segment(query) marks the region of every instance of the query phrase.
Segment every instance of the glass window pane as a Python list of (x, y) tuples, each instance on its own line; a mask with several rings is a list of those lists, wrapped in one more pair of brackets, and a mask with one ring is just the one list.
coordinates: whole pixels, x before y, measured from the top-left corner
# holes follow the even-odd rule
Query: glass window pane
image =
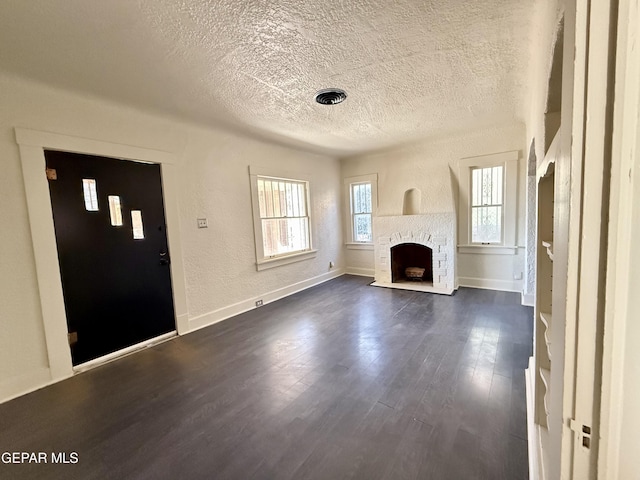
[(302, 212), (303, 210), (300, 206), (300, 189), (298, 184), (292, 183), (291, 186), (291, 195), (292, 203), (291, 216), (298, 217), (303, 216)]
[(481, 205), (489, 205), (491, 202), (491, 169), (482, 169), (481, 172), (482, 176)]
[(260, 217), (262, 218), (266, 217), (266, 203), (265, 184), (264, 180), (258, 178), (257, 182), (258, 190), (258, 201), (259, 205)]
[(308, 219), (304, 217), (299, 218), (290, 218), (262, 219), (264, 257), (270, 257), (309, 249)]
[(285, 212), (288, 217), (294, 216), (294, 212), (292, 192), (294, 187), (289, 181), (285, 185), (285, 197), (286, 207)]
[(372, 189), (371, 183), (367, 183), (364, 187), (365, 187), (365, 212), (368, 213), (372, 213), (372, 208), (371, 187)]
[(304, 217), (308, 216), (307, 209), (307, 203), (306, 184), (301, 183), (297, 185), (299, 211), (298, 216)]
[(111, 225), (114, 226), (122, 226), (123, 224), (121, 205), (120, 198), (119, 196), (108, 196), (109, 209)]
[(480, 207), (472, 207), (472, 242), (477, 243), (500, 243), (502, 240), (502, 206), (482, 206)]
[(480, 196), (481, 186), (481, 169), (472, 169), (472, 206), (480, 205), (481, 200)]
[(98, 204), (96, 179), (83, 179), (83, 193), (85, 205), (85, 209), (88, 211), (99, 211)]
[(473, 169), (472, 172), (471, 197), (471, 206), (492, 205), (501, 205), (503, 201), (503, 166), (496, 166), (496, 167)]
[(141, 211), (139, 210), (131, 210), (131, 214), (133, 233), (133, 239), (144, 239), (144, 232)]
[(371, 214), (355, 214), (354, 217), (354, 240), (358, 242), (372, 242), (372, 227)]
[(272, 182), (273, 188), (273, 207), (274, 205), (273, 216), (276, 217), (280, 217), (284, 216), (281, 207), (281, 190), (282, 182)]
[(366, 183), (364, 184), (351, 184), (351, 192), (352, 212), (353, 214), (366, 213), (372, 213), (371, 188), (371, 183)]

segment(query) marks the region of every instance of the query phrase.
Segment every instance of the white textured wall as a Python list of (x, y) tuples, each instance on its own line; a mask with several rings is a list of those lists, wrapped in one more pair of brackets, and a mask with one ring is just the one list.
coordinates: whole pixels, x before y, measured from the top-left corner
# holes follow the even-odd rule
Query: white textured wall
[[(175, 152), (180, 160), (178, 168), (180, 223), (183, 252), (172, 251), (173, 256), (182, 254), (184, 259), (189, 317), (205, 316), (213, 311), (326, 274), (329, 261), (336, 262), (336, 272), (344, 265), (341, 241), (340, 202), (341, 179), (339, 162), (335, 159), (302, 152), (237, 136), (224, 131), (202, 127), (150, 113), (145, 113), (116, 104), (58, 90), (12, 77), (0, 76), (0, 156), (3, 173), (0, 177), (0, 341), (0, 400), (47, 382), (47, 358), (27, 209), (19, 156), (13, 129), (20, 127)], [(315, 245), (319, 250), (317, 258), (260, 272), (256, 272), (248, 164), (279, 167), (310, 174)], [(196, 217), (209, 218), (209, 229), (196, 229)]]
[[(410, 188), (418, 188), (422, 192), (421, 213), (453, 212), (457, 192), (453, 189), (451, 172), (457, 175), (457, 161), (462, 158), (518, 150), (523, 158), (526, 154), (524, 125), (515, 124), (501, 128), (489, 128), (464, 134), (420, 142), (403, 148), (342, 159), (342, 176), (347, 177), (373, 173), (378, 173), (378, 215), (401, 215), (404, 192)], [(524, 273), (524, 251), (520, 248), (517, 255), (496, 255), (458, 254), (457, 276), (477, 279), (500, 288), (521, 291), (522, 281), (513, 281), (514, 274)], [(517, 243), (523, 246), (525, 239), (525, 175), (524, 161), (521, 161), (518, 176), (518, 206)], [(374, 257), (347, 249), (346, 258), (347, 267), (373, 268)], [(362, 264), (369, 259), (372, 263), (366, 267)]]
[[(338, 269), (343, 264), (340, 198), (342, 185), (338, 160), (240, 138), (226, 133), (193, 129), (184, 154), (181, 206), (183, 254), (186, 272), (189, 313), (191, 317), (202, 315), (224, 307), (327, 272), (330, 261), (334, 261)], [(255, 264), (255, 250), (248, 165), (272, 167), (277, 171), (306, 174), (311, 178), (310, 187), (312, 214), (313, 246), (319, 250), (316, 258), (257, 272)], [(196, 218), (207, 217), (210, 225), (207, 229), (197, 229)]]
[[(532, 30), (532, 37), (529, 67), (529, 96), (525, 113), (526, 123), (526, 143), (528, 147), (535, 138), (535, 154), (538, 164), (544, 160), (545, 134), (545, 116), (548, 88), (548, 81), (551, 71), (556, 34), (556, 30), (559, 23), (561, 12), (560, 1), (556, 0), (536, 2), (532, 23), (537, 27)], [(529, 202), (533, 204), (534, 208), (528, 210), (529, 219), (527, 221), (531, 232), (527, 242), (524, 293), (530, 297), (535, 295), (535, 227), (536, 223), (535, 212), (535, 198), (537, 185), (535, 180), (527, 182), (527, 197)]]
[(539, 164), (544, 158), (545, 136), (544, 119), (548, 89), (548, 82), (551, 71), (555, 41), (561, 13), (560, 0), (536, 1), (532, 23), (537, 27), (532, 30), (532, 39), (529, 56), (529, 89), (530, 95), (528, 99), (525, 115), (527, 119), (526, 124), (526, 134), (527, 148), (531, 143), (533, 138), (536, 142), (536, 156)]

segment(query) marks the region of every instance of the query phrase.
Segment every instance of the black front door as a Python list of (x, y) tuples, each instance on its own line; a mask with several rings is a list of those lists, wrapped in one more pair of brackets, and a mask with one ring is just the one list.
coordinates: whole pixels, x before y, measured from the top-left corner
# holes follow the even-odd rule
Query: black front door
[(175, 330), (175, 322), (160, 168), (158, 165), (56, 151), (45, 152), (65, 305), (73, 363), (78, 364)]

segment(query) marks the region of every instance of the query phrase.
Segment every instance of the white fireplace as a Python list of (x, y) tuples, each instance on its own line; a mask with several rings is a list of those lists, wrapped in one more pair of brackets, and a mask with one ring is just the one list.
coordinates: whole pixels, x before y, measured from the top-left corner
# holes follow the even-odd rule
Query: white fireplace
[[(430, 292), (450, 295), (454, 292), (455, 270), (456, 221), (455, 213), (446, 213), (373, 217), (373, 228), (375, 239), (375, 286)], [(409, 261), (402, 259), (406, 266), (427, 268), (431, 268), (432, 272), (426, 272), (424, 280), (409, 280), (398, 274), (399, 264), (392, 265), (392, 248), (403, 244), (421, 246), (431, 249), (429, 262), (424, 255), (413, 266)]]

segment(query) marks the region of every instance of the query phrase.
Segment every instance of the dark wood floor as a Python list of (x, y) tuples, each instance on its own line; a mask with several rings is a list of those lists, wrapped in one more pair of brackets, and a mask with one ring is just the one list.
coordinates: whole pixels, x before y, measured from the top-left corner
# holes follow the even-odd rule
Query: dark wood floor
[(179, 479), (449, 479), (528, 479), (524, 370), (532, 350), (532, 309), (520, 306), (519, 294), (462, 288), (452, 297), (367, 286), (368, 278), (344, 276), (248, 313), (122, 359), (0, 406), (0, 452), (77, 452), (80, 460), (74, 465), (0, 465), (0, 478), (93, 479), (118, 478)]

